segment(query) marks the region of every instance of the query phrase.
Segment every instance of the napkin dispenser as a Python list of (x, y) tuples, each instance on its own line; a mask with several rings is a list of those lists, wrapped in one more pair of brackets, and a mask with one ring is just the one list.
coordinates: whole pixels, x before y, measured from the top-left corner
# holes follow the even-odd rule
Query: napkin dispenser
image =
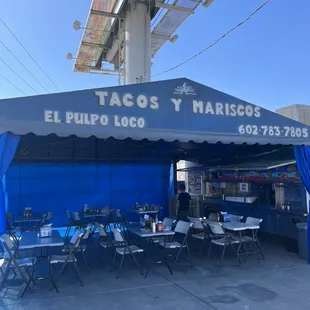
[(44, 225), (44, 226), (40, 228), (40, 237), (51, 237), (52, 235), (52, 229), (51, 225)]

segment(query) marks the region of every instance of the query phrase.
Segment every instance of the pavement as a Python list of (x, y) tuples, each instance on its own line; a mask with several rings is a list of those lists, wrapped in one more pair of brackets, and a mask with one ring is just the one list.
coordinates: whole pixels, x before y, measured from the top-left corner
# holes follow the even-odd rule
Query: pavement
[(194, 268), (190, 267), (189, 263), (185, 261), (174, 267), (172, 276), (164, 265), (154, 265), (146, 279), (127, 261), (118, 280), (114, 271), (110, 272), (110, 264), (111, 258), (107, 257), (105, 262), (102, 261), (102, 250), (99, 246), (98, 240), (93, 239), (88, 248), (88, 255), (92, 271), (87, 272), (82, 260), (78, 261), (85, 287), (80, 286), (71, 267), (68, 267), (64, 275), (58, 280), (59, 294), (51, 290), (51, 285), (48, 280), (37, 281), (33, 288), (34, 293), (26, 292), (24, 298), (19, 298), (20, 289), (18, 280), (10, 280), (9, 285), (0, 291), (0, 309), (6, 310), (29, 309), (33, 310), (42, 309), (107, 309), (116, 310), (121, 309), (132, 310), (159, 309), (232, 310), (245, 309), (262, 310), (310, 309), (310, 266), (295, 253), (287, 252), (282, 242), (264, 244), (264, 252), (267, 259), (258, 263), (255, 257), (251, 257), (242, 265), (238, 266), (234, 257), (228, 256), (225, 260), (223, 266), (215, 258), (200, 257), (199, 253), (194, 251)]

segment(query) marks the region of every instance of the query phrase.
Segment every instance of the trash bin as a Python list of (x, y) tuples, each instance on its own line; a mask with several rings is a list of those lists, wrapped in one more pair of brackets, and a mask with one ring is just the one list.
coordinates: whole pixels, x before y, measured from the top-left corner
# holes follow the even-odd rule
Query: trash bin
[(303, 259), (308, 260), (308, 240), (307, 223), (297, 223), (296, 226), (297, 226), (298, 234), (298, 240), (299, 252), (299, 256)]

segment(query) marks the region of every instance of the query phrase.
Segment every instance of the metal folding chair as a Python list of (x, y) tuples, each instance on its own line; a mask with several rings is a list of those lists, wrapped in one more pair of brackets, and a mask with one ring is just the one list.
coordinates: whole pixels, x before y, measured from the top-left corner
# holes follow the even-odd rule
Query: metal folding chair
[(52, 214), (52, 212), (47, 212), (46, 219), (45, 218), (45, 223), (48, 224), (51, 222)]
[[(265, 257), (258, 237), (258, 233), (259, 229), (252, 229), (251, 232), (251, 236), (244, 236), (243, 239), (247, 244), (249, 244), (245, 259), (246, 260), (251, 253), (252, 253), (256, 254), (257, 258), (258, 261), (260, 256), (265, 261)], [(263, 220), (264, 219), (249, 217), (246, 219), (246, 223), (251, 225), (260, 227), (261, 224)], [(253, 247), (253, 252), (252, 250)]]
[[(26, 285), (21, 295), (22, 298), (28, 288), (32, 292), (30, 287), (30, 283), (33, 282), (34, 268), (37, 261), (36, 257), (21, 258), (23, 259), (18, 258), (18, 248), (13, 242), (8, 234), (5, 234), (0, 237), (0, 241), (1, 241), (5, 250), (5, 257), (7, 261), (7, 265), (3, 277), (1, 284), (1, 289), (7, 281), (9, 274), (10, 270), (13, 270), (16, 275), (15, 270), (19, 274)], [(30, 274), (29, 269), (32, 266), (32, 271)], [(26, 276), (22, 271), (23, 268), (25, 270)], [(26, 274), (29, 278), (27, 280)]]
[[(9, 236), (10, 234), (10, 236), (14, 242), (18, 245), (19, 239), (20, 238), (22, 234), (22, 230), (21, 227), (14, 226), (14, 219), (11, 213), (7, 212), (6, 213), (6, 231)], [(19, 234), (19, 238), (18, 239), (17, 234)]]
[[(117, 270), (117, 274), (116, 278), (119, 278), (120, 272), (123, 265), (124, 259), (125, 257), (129, 258), (134, 265), (137, 266), (141, 274), (141, 275), (145, 276), (135, 256), (136, 253), (142, 253), (145, 251), (135, 245), (131, 245), (129, 246), (122, 233), (120, 229), (116, 228), (112, 228), (112, 231), (114, 236), (115, 244), (116, 242), (114, 249), (115, 249), (115, 253), (113, 258), (111, 270), (115, 269)], [(116, 260), (117, 255), (121, 255), (121, 259), (119, 267), (115, 267), (114, 264)]]
[[(227, 246), (229, 246), (233, 247), (234, 244), (239, 244), (240, 242), (239, 238), (237, 237), (231, 236), (227, 234), (220, 223), (212, 222), (214, 223), (208, 223), (208, 225), (212, 234), (211, 236), (211, 240), (209, 250), (208, 257), (210, 257), (212, 249), (212, 244), (219, 246), (223, 248), (221, 256), (221, 263), (223, 263), (223, 258), (224, 260), (225, 253)], [(239, 263), (239, 257), (237, 251), (237, 259)]]
[(43, 214), (39, 222), (37, 223), (33, 226), (33, 230), (38, 231), (39, 231), (41, 227), (45, 225), (47, 216), (47, 214)]
[(115, 243), (110, 234), (108, 234), (106, 230), (104, 225), (101, 224), (96, 222), (95, 225), (97, 228), (99, 233), (100, 239), (100, 246), (104, 249), (103, 260), (104, 262), (107, 253), (109, 249), (113, 249), (115, 247)]
[[(191, 227), (192, 229), (193, 223), (182, 221), (178, 221), (174, 230), (175, 232), (174, 241), (168, 241), (160, 242), (159, 245), (164, 248), (165, 256), (165, 261), (167, 261), (167, 256), (170, 255), (174, 256), (173, 266), (174, 265), (178, 262), (178, 260), (181, 258), (184, 260), (188, 260), (190, 263), (192, 268), (193, 266), (192, 259), (187, 240)], [(188, 259), (186, 258), (185, 257), (180, 257), (181, 254), (184, 249), (186, 249), (188, 257)], [(174, 249), (178, 250), (176, 256), (172, 255), (173, 254), (168, 251), (171, 250), (176, 250)], [(180, 236), (181, 240), (180, 242), (176, 241), (176, 237), (177, 237)]]
[(210, 239), (210, 237), (207, 229), (203, 224), (202, 219), (198, 218), (194, 218), (188, 217), (188, 220), (193, 224), (192, 229), (193, 227), (194, 233), (190, 236), (193, 238), (197, 240), (201, 243), (201, 246), (200, 251), (202, 257), (203, 255), (203, 254), (205, 246), (205, 241)]
[(79, 281), (81, 286), (83, 286), (83, 284), (79, 271), (77, 264), (77, 259), (75, 254), (75, 250), (79, 247), (81, 240), (85, 232), (82, 232), (77, 230), (74, 234), (70, 241), (70, 245), (74, 245), (69, 247), (69, 251), (68, 254), (64, 255), (52, 255), (50, 258), (49, 262), (49, 266), (54, 268), (55, 265), (59, 264), (63, 265), (62, 266), (55, 280), (55, 276), (51, 273), (51, 268), (49, 268), (50, 276), (54, 287), (57, 293), (59, 293), (58, 286), (57, 288), (56, 281), (57, 281), (64, 270), (69, 264), (72, 264), (74, 268), (77, 278)]

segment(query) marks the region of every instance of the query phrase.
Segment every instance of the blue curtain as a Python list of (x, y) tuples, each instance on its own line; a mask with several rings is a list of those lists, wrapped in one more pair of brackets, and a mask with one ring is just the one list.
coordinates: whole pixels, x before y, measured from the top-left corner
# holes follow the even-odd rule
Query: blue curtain
[(0, 235), (6, 232), (6, 226), (5, 215), (8, 201), (7, 200), (6, 183), (5, 174), (10, 165), (16, 151), (19, 141), (20, 137), (9, 133), (5, 133), (0, 136), (0, 180), (1, 178), (0, 187)]
[[(310, 147), (304, 146), (298, 146), (294, 148), (295, 155), (297, 168), (300, 174), (301, 178), (302, 181), (308, 193), (310, 193)], [(310, 218), (308, 215), (308, 261), (310, 264)], [(309, 202), (307, 200), (307, 206)]]
[(22, 212), (25, 207), (32, 207), (33, 212), (41, 214), (49, 211), (53, 214), (52, 218), (53, 226), (65, 226), (68, 220), (65, 211), (66, 209), (82, 212), (84, 204), (99, 207), (107, 206), (121, 210), (129, 221), (136, 221), (140, 219), (133, 212), (129, 212), (136, 202), (144, 204), (159, 204), (163, 206), (163, 216), (168, 214), (169, 199), (168, 194), (170, 170), (170, 162), (161, 163), (54, 163), (13, 163), (9, 168), (6, 174), (6, 178), (9, 203), (9, 211), (14, 214)]

